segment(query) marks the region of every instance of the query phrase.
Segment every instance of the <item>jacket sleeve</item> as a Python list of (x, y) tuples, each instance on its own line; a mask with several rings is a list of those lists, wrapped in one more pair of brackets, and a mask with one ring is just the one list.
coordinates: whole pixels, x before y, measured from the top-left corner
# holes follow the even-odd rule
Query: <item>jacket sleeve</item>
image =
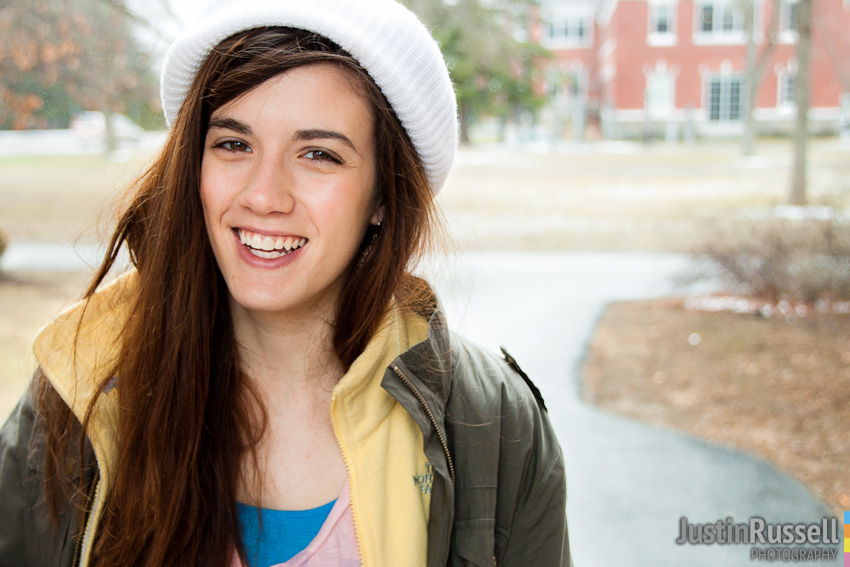
[(43, 435), (38, 432), (32, 392), (29, 388), (0, 430), (0, 567), (18, 567), (69, 566), (73, 556), (74, 538), (69, 536), (75, 514), (70, 509), (61, 514), (57, 525), (48, 521), (44, 504), (43, 463), (44, 452)]
[(27, 499), (26, 479), (29, 473), (27, 464), (29, 443), (31, 438), (34, 412), (29, 390), (20, 401), (0, 431), (0, 566), (26, 565), (20, 561), (26, 554), (26, 536), (24, 532), (24, 515), (29, 506)]
[(519, 566), (572, 566), (571, 562), (566, 515), (566, 479), (562, 453), (545, 411), (535, 411), (532, 450), (527, 456), (520, 483), (521, 488), (510, 531), (499, 565), (510, 567)]
[(453, 386), (446, 423), (457, 471), (455, 528), (453, 549), (462, 560), (449, 563), (453, 565), (494, 565), (509, 567), (565, 567), (571, 565), (566, 516), (566, 482), (563, 455), (538, 390), (509, 354), (504, 361), (468, 344), (459, 343)]

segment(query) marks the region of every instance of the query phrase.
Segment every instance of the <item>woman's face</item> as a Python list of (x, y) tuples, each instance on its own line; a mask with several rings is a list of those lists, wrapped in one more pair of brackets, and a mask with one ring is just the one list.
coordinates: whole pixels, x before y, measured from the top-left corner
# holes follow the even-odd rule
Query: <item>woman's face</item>
[(369, 223), (378, 223), (379, 214), (373, 198), (376, 175), (372, 115), (365, 99), (352, 88), (348, 72), (330, 64), (319, 63), (297, 68), (271, 79), (212, 113), (206, 138), (201, 171), (201, 196), (207, 230), (214, 254), (234, 302), (247, 310), (308, 315), (332, 310), (341, 288), (343, 275), (354, 258)]

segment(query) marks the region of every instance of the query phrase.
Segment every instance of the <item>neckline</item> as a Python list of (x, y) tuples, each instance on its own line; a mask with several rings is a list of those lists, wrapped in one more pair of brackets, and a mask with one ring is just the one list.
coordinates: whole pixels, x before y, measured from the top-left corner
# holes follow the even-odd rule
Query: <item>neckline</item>
[(264, 517), (268, 516), (281, 518), (284, 517), (306, 517), (327, 516), (335, 505), (337, 498), (327, 503), (314, 508), (302, 510), (283, 510), (271, 508), (259, 507), (237, 501), (237, 509), (240, 515), (254, 515), (255, 511), (259, 510)]

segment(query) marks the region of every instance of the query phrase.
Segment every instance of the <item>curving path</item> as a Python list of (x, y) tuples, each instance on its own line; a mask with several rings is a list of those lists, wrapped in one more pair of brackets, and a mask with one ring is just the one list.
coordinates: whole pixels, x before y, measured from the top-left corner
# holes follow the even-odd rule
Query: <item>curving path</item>
[[(687, 516), (690, 522), (711, 523), (732, 516), (737, 524), (757, 515), (772, 523), (813, 523), (830, 514), (801, 484), (759, 459), (711, 445), (683, 434), (646, 425), (598, 410), (579, 399), (577, 369), (596, 322), (609, 301), (667, 295), (677, 292), (670, 279), (686, 265), (686, 260), (679, 256), (620, 254), (480, 253), (460, 258), (453, 269), (434, 277), (453, 327), (477, 342), (494, 349), (504, 344), (541, 389), (566, 456), (568, 479), (568, 513), (575, 566), (580, 567), (638, 566), (655, 567), (725, 567), (753, 565), (750, 545), (675, 545), (681, 516)], [(842, 546), (818, 547), (837, 550), (835, 561), (816, 561), (815, 565), (843, 565)]]

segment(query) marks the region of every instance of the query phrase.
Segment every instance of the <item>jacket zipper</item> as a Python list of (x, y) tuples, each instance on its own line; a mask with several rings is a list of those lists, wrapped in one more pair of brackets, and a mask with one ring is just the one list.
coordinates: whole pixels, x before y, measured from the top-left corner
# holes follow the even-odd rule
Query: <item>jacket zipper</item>
[(456, 481), (455, 472), (451, 455), (449, 451), (445, 437), (438, 425), (435, 416), (420, 392), (412, 382), (401, 370), (395, 362), (390, 366), (396, 374), (414, 395), (422, 406), (431, 422), (436, 432), (445, 454), (450, 473), (452, 484), (454, 487)]
[[(349, 495), (352, 514), (352, 521), (354, 518), (354, 492), (351, 483), (351, 469), (347, 447), (343, 443), (339, 422), (337, 415), (337, 396), (335, 392), (332, 396), (332, 412), (331, 410), (332, 423), (336, 440), (341, 452), (346, 470), (346, 473), (349, 484)], [(353, 520), (355, 539), (358, 547), (358, 552), (360, 559), (360, 566), (366, 565), (363, 553), (363, 547), (357, 522)]]
[(96, 469), (92, 484), (88, 492), (85, 506), (86, 514), (85, 520), (83, 524), (84, 529), (77, 541), (73, 558), (71, 565), (77, 567), (83, 542), (86, 536), (88, 525), (89, 516), (92, 512), (91, 507), (100, 479), (99, 469)]

